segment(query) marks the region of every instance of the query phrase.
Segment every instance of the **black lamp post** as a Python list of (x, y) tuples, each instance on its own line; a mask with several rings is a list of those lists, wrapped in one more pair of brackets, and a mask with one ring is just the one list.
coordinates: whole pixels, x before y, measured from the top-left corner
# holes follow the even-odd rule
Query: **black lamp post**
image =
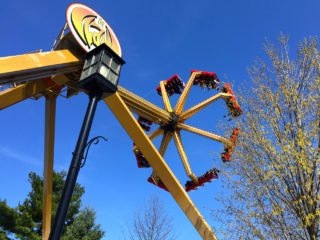
[(67, 212), (80, 168), (81, 163), (94, 116), (97, 104), (103, 94), (112, 94), (116, 92), (120, 73), (121, 67), (125, 62), (105, 44), (103, 44), (88, 53), (84, 64), (80, 79), (78, 83), (78, 87), (87, 91), (90, 99), (82, 126), (69, 169), (67, 177), (62, 194), (54, 220), (52, 228), (50, 233), (49, 240), (59, 240), (63, 229)]

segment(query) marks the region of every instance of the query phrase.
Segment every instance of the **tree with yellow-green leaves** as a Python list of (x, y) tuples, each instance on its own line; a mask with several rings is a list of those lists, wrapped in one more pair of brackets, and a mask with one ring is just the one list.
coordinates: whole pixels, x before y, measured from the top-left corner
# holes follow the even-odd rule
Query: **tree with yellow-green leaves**
[(219, 210), (212, 210), (212, 214), (216, 220), (221, 221), (216, 230), (221, 233), (222, 239), (285, 239), (296, 240), (300, 239), (315, 240), (320, 238), (319, 229), (320, 201), (319, 190), (320, 186), (319, 171), (320, 147), (320, 60), (318, 39), (313, 37), (305, 40), (299, 44), (293, 57), (289, 54), (288, 37), (282, 35), (276, 45), (267, 41), (264, 46), (267, 57), (265, 60), (257, 59), (252, 67), (248, 68), (250, 81), (238, 94), (243, 114), (235, 124), (241, 131), (230, 162), (225, 165), (224, 171), (225, 175), (220, 178), (225, 183), (226, 193), (217, 197), (224, 206)]

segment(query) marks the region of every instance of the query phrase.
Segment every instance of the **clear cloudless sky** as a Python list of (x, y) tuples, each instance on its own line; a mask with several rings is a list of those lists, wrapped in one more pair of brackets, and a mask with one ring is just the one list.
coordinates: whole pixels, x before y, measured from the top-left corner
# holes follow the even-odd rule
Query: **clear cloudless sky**
[[(141, 0), (131, 1), (127, 0), (107, 1), (82, 1), (100, 14), (113, 29), (122, 45), (123, 57), (127, 62), (121, 73), (120, 85), (162, 107), (161, 98), (154, 92), (160, 80), (165, 80), (177, 73), (186, 82), (192, 69), (216, 72), (221, 81), (234, 82), (235, 87), (248, 80), (246, 67), (252, 65), (256, 56), (263, 56), (262, 45), (265, 38), (275, 41), (281, 32), (289, 35), (292, 48), (305, 37), (319, 35), (320, 2), (316, 0), (241, 0), (165, 0), (159, 1)], [(178, 239), (201, 239), (198, 234), (171, 196), (171, 195), (145, 181), (151, 173), (151, 169), (138, 169), (132, 150), (132, 142), (105, 104), (101, 101), (98, 106), (90, 137), (101, 135), (106, 137), (110, 140), (92, 146), (85, 167), (81, 169), (78, 180), (86, 189), (83, 199), (83, 205), (89, 205), (97, 211), (97, 221), (107, 233), (104, 239), (123, 239), (125, 226), (131, 222), (135, 209), (143, 206), (151, 194), (158, 195), (164, 202), (167, 213), (173, 217)], [(23, 201), (31, 188), (27, 180), (28, 174), (31, 170), (42, 176), (43, 166), (44, 121), (44, 98), (35, 101), (30, 99), (0, 111), (0, 199), (7, 199), (7, 203), (12, 207)], [(23, 54), (36, 50), (50, 51), (55, 39), (65, 22), (65, 11), (71, 1), (34, 1), (11, 0), (1, 1), (0, 8), (0, 57)], [(56, 171), (67, 170), (74, 150), (88, 101), (88, 97), (82, 93), (69, 99), (60, 97), (57, 101), (55, 153), (54, 167)], [(182, 133), (183, 141), (192, 169), (198, 176), (214, 166), (223, 167), (218, 154), (224, 149), (221, 144), (187, 133)], [(213, 199), (223, 189), (218, 180), (189, 194), (210, 225), (218, 227), (210, 217), (208, 208), (214, 209), (220, 205)], [(219, 133), (215, 126), (227, 111), (224, 101), (218, 101), (191, 119), (188, 124)], [(172, 143), (164, 157), (183, 185), (187, 180), (176, 149)], [(191, 106), (217, 92), (204, 91), (194, 86), (185, 107)], [(174, 103), (178, 97), (173, 97), (169, 99)]]

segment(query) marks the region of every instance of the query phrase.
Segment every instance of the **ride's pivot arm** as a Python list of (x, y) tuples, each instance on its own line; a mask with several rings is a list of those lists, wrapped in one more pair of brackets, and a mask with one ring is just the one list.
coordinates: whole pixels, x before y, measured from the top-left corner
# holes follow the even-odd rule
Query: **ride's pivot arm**
[(191, 200), (190, 198), (173, 173), (145, 133), (133, 116), (128, 108), (117, 92), (116, 93), (105, 98), (104, 100), (111, 110), (128, 134), (136, 144), (138, 148), (148, 160), (150, 164), (159, 176), (161, 180), (172, 195), (191, 222), (204, 240), (218, 240), (210, 227)]

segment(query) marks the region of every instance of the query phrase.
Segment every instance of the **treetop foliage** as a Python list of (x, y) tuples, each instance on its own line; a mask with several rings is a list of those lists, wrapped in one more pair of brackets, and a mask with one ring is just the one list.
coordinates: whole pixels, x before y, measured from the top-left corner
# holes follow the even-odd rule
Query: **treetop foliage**
[(247, 68), (251, 82), (248, 87), (242, 86), (239, 97), (243, 114), (236, 124), (241, 132), (232, 160), (225, 170), (226, 175), (225, 182), (231, 191), (231, 196), (225, 196), (219, 199), (225, 205), (223, 210), (211, 213), (223, 223), (221, 231), (227, 239), (306, 239), (314, 240), (319, 238), (319, 205), (320, 201), (319, 192), (320, 184), (319, 171), (320, 137), (320, 68), (319, 43), (317, 38), (311, 37), (300, 42), (297, 48), (296, 57), (292, 58), (289, 50), (288, 37), (282, 34), (277, 44), (266, 41), (264, 49), (268, 59), (264, 61), (257, 59), (252, 67)]

